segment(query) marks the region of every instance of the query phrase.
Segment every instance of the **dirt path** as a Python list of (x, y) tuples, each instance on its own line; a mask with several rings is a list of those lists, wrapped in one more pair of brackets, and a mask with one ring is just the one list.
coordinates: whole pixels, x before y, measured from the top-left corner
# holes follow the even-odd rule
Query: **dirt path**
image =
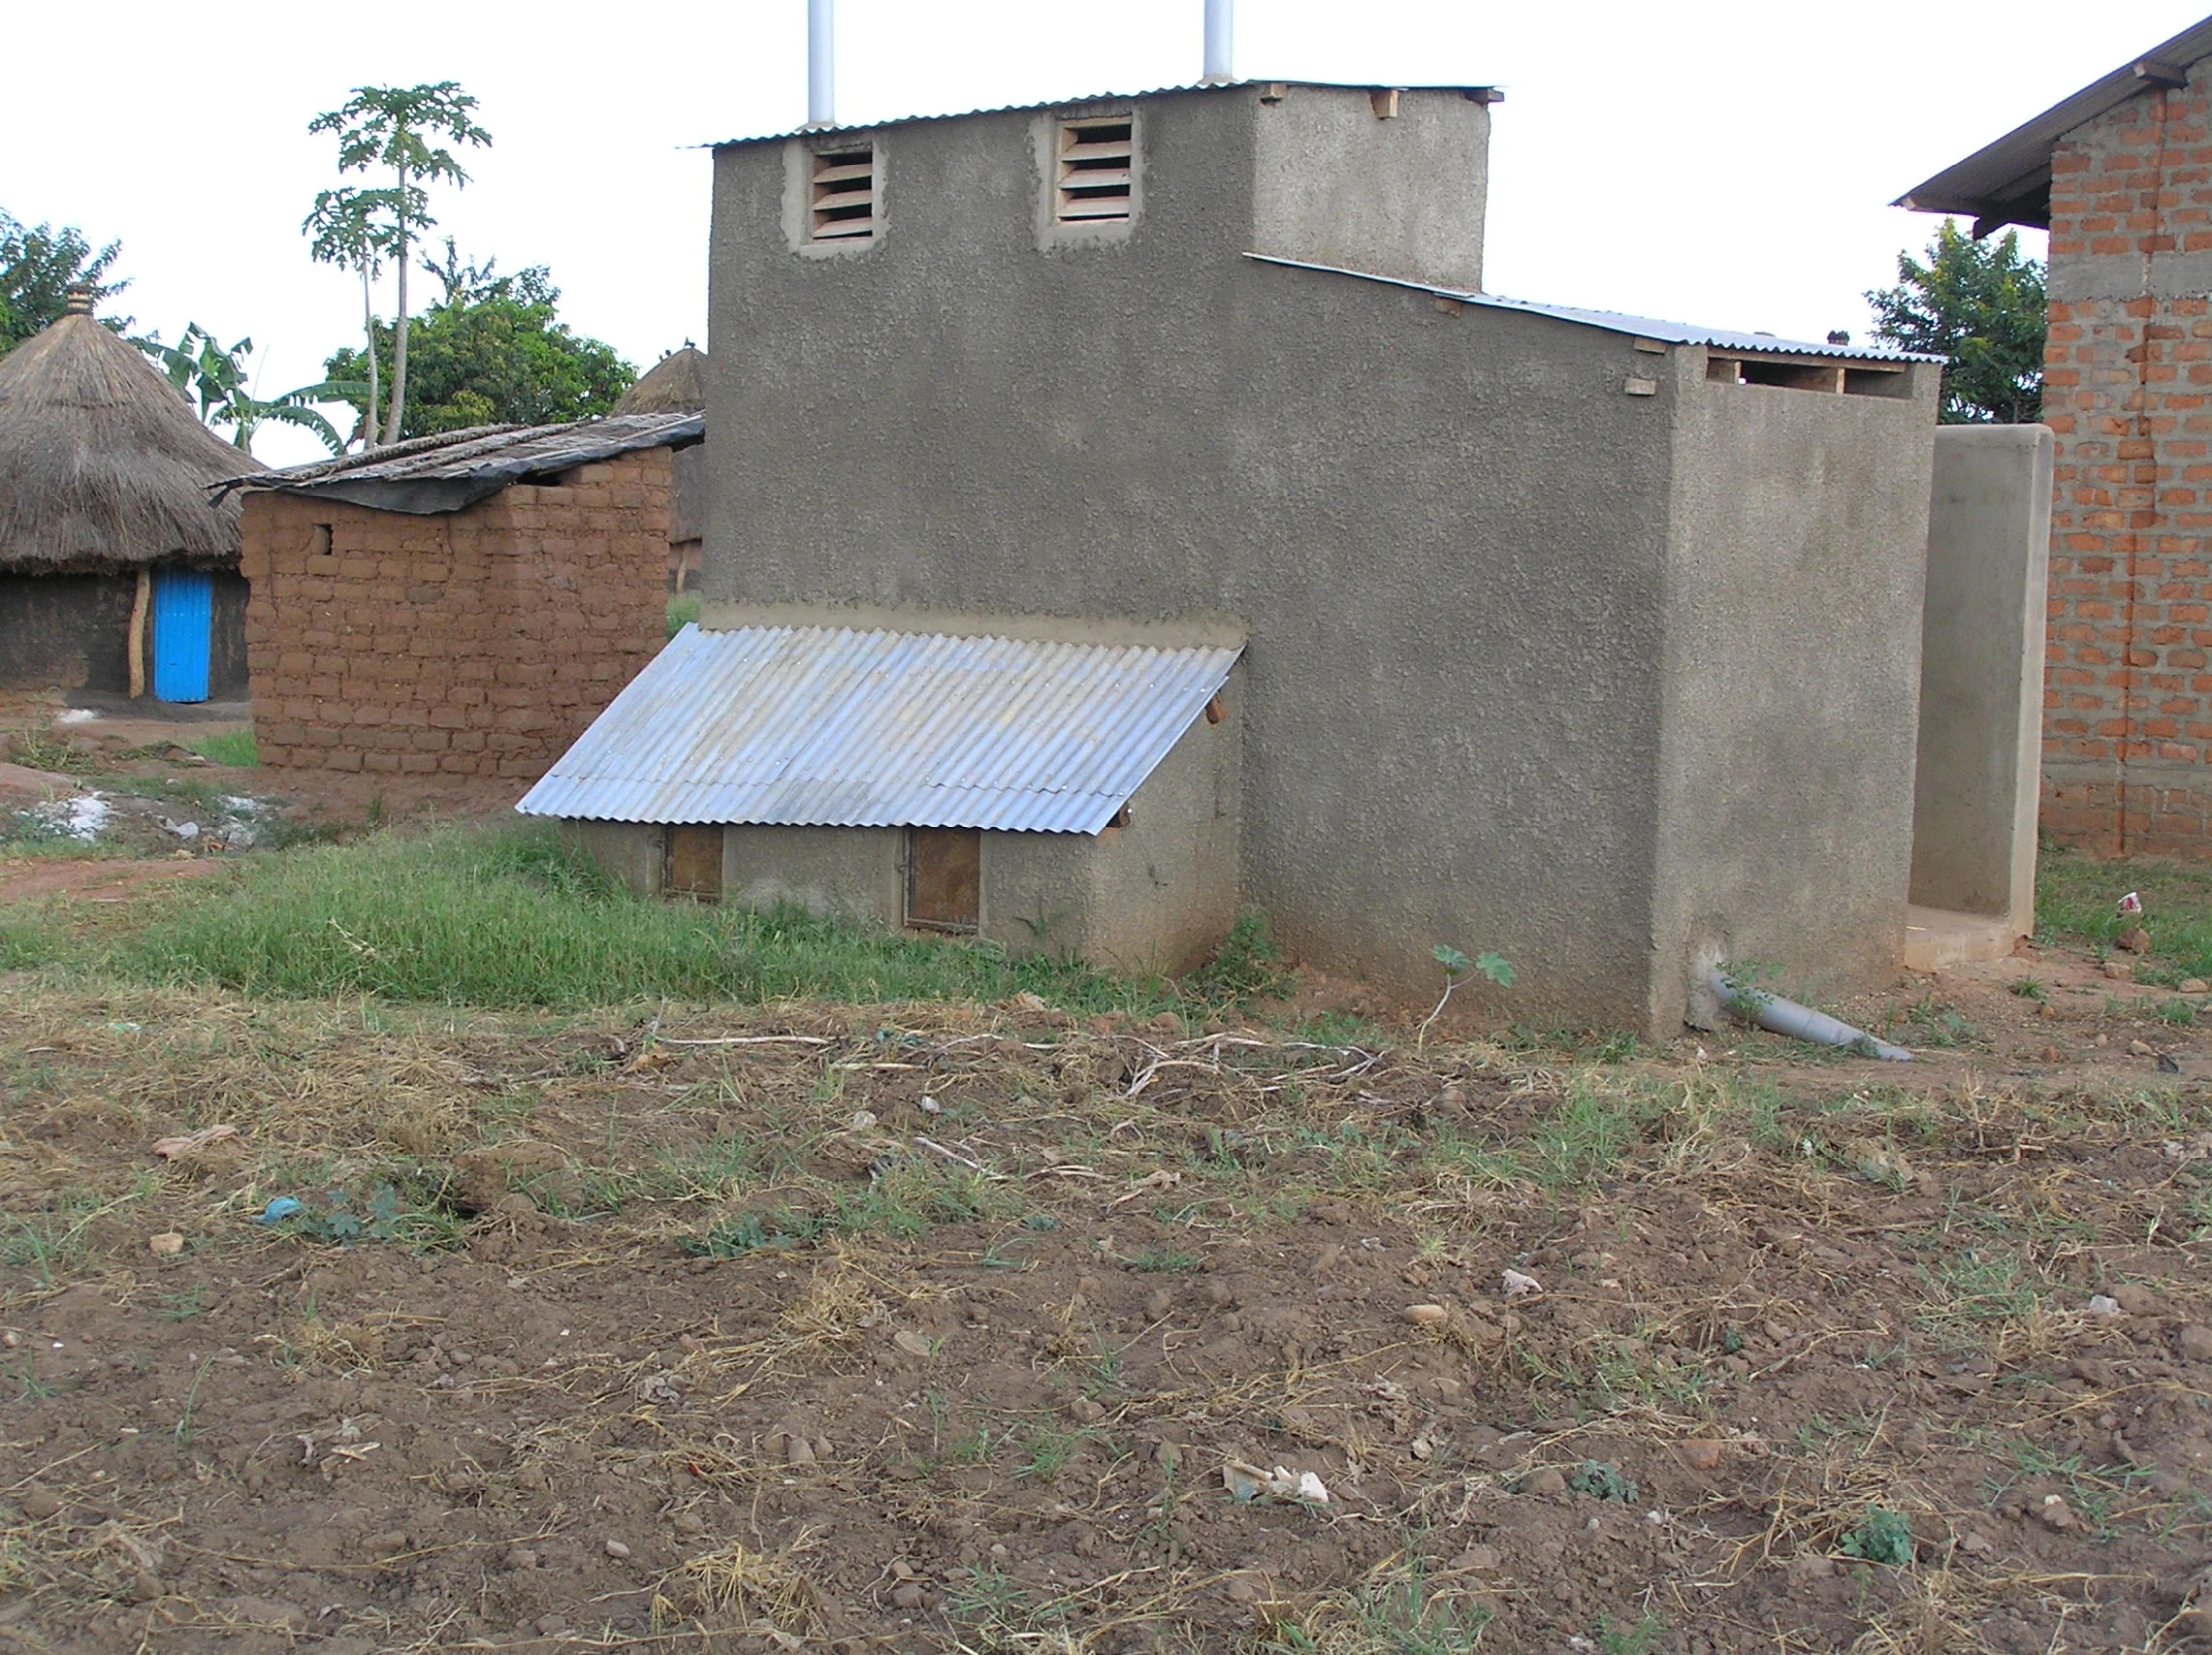
[(0, 861), (0, 909), (57, 897), (70, 897), (93, 901), (120, 901), (175, 879), (200, 877), (224, 865), (217, 859), (189, 856), (158, 859), (102, 858), (71, 858), (40, 856)]

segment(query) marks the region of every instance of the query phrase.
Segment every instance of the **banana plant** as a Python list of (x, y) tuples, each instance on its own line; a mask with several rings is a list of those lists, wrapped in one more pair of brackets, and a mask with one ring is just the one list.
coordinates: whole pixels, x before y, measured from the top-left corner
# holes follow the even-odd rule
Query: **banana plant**
[(315, 404), (361, 398), (364, 388), (352, 382), (324, 380), (265, 399), (254, 396), (247, 384), (247, 361), (254, 347), (249, 336), (226, 347), (196, 322), (188, 324), (176, 345), (164, 344), (157, 334), (131, 340), (159, 366), (167, 378), (209, 428), (229, 426), (233, 445), (250, 454), (253, 432), (264, 423), (286, 424), (313, 432), (333, 455), (343, 454), (347, 441)]

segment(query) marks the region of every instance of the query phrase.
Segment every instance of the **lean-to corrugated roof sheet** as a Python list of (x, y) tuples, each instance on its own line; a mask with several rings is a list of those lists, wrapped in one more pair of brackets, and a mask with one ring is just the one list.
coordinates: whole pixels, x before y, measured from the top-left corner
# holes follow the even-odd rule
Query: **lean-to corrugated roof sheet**
[(709, 633), (689, 625), (621, 694), (517, 806), (526, 815), (630, 822), (960, 828), (1096, 833), (1108, 823), (1220, 690), (1239, 652), (1235, 647), (1159, 648), (873, 630), (758, 626)]
[(383, 448), (233, 479), (223, 487), (299, 494), (414, 514), (434, 514), (461, 509), (510, 484), (553, 475), (640, 449), (687, 446), (703, 440), (704, 416), (696, 411), (609, 416), (544, 426), (490, 426), (426, 436)]
[(1731, 352), (1806, 355), (1872, 361), (1939, 361), (1943, 358), (1877, 347), (1796, 341), (1764, 334), (1718, 329), (1621, 313), (1506, 298), (1260, 253), (1243, 255), (1256, 262), (1348, 277), (1421, 292), (1474, 306), (1525, 313), (1673, 344), (1700, 345)]

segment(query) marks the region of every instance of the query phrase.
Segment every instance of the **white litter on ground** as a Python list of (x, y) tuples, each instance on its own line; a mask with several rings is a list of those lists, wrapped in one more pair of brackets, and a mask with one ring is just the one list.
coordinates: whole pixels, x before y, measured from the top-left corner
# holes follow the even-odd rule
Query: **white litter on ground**
[(23, 813), (47, 832), (88, 843), (95, 841), (107, 825), (111, 812), (107, 801), (97, 793), (89, 792), (84, 794), (38, 804)]
[(76, 725), (100, 721), (100, 715), (96, 710), (87, 708), (68, 708), (57, 714), (52, 722), (56, 725)]

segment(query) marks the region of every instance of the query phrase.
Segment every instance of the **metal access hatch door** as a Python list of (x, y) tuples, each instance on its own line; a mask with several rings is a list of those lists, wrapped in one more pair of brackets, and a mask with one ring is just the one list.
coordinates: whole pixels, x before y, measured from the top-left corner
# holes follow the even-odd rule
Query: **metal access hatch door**
[(212, 574), (201, 570), (163, 568), (153, 571), (151, 583), (151, 690), (157, 700), (182, 703), (207, 701), (209, 695), (212, 625)]

